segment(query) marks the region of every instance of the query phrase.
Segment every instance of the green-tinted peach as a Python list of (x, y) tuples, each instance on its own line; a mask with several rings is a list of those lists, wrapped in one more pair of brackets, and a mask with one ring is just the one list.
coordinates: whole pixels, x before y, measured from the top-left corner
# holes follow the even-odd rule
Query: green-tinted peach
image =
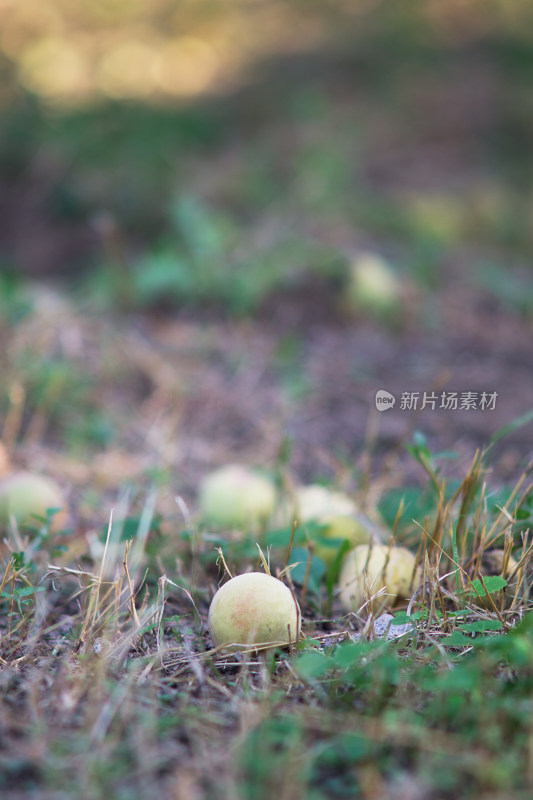
[[(319, 485), (312, 485), (301, 487), (295, 493), (296, 509), (295, 514), (300, 524), (304, 527), (306, 522), (314, 521), (323, 526), (319, 537), (334, 540), (347, 540), (351, 547), (381, 538), (378, 527), (357, 510), (357, 506), (351, 498), (344, 494)], [(337, 552), (337, 547), (318, 543), (315, 547), (314, 553), (329, 565), (334, 559)]]
[(20, 471), (0, 481), (0, 523), (6, 527), (13, 519), (19, 528), (36, 527), (40, 524), (38, 518), (46, 518), (48, 509), (62, 509), (53, 516), (52, 530), (57, 531), (64, 527), (67, 515), (65, 499), (59, 486), (52, 480), (44, 476), (24, 471)]
[(264, 573), (252, 572), (234, 577), (222, 586), (216, 593), (210, 606), (208, 620), (210, 634), (215, 644), (229, 650), (245, 649), (251, 646), (265, 647), (280, 646), (296, 641), (300, 617), (299, 607), (288, 587), (278, 579)]
[(276, 491), (271, 481), (256, 471), (244, 465), (232, 464), (218, 469), (206, 476), (201, 484), (199, 494), (199, 510), (203, 519), (220, 528), (240, 528), (255, 527), (265, 522), (272, 514), (276, 500)]
[[(322, 522), (325, 526), (321, 531), (320, 536), (327, 539), (332, 540), (332, 545), (335, 541), (346, 540), (352, 548), (360, 544), (368, 544), (374, 537), (372, 527), (365, 524), (356, 517), (340, 516), (324, 517)], [(326, 544), (316, 544), (314, 552), (319, 557), (327, 564), (332, 563), (338, 551), (339, 545), (335, 546), (329, 546)]]
[(396, 308), (401, 301), (401, 293), (399, 280), (390, 266), (380, 255), (370, 252), (360, 253), (351, 263), (349, 270), (347, 292), (347, 300), (350, 307), (355, 310), (363, 309), (379, 313)]

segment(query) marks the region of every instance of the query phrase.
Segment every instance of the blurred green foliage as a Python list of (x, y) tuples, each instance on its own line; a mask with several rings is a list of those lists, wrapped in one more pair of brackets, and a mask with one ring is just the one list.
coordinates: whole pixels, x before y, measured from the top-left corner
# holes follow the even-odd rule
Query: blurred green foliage
[[(33, 18), (13, 3), (0, 3), (0, 57), (3, 89), (0, 95), (0, 190), (16, 199), (0, 233), (0, 259), (13, 270), (34, 272), (94, 270), (91, 287), (101, 299), (133, 306), (219, 304), (233, 313), (251, 313), (274, 292), (299, 285), (308, 275), (332, 273), (341, 281), (347, 254), (354, 241), (370, 241), (390, 250), (421, 287), (435, 286), (456, 248), (495, 251), (489, 276), (485, 254), (478, 256), (483, 289), (519, 313), (531, 313), (524, 299), (522, 266), (529, 264), (533, 183), (531, 80), (533, 73), (533, 44), (528, 32), (532, 14), (529, 2), (435, 2), (305, 4), (290, 0), (269, 7), (262, 3), (176, 4), (161, 0), (149, 6), (38, 1)], [(57, 256), (47, 241), (55, 241), (57, 230), (76, 241), (85, 238), (72, 260)], [(42, 261), (20, 252), (24, 231), (35, 228), (43, 238)], [(500, 249), (513, 253), (517, 268), (508, 284)], [(298, 23), (299, 47), (289, 34)]]

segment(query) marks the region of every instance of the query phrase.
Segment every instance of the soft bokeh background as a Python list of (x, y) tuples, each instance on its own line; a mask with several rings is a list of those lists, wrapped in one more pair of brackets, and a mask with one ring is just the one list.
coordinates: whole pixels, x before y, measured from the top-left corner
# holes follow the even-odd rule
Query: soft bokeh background
[[(67, 2), (1, 0), (2, 104), (1, 152), (3, 200), (2, 258), (9, 264), (32, 272), (73, 269), (77, 265), (98, 262), (97, 241), (107, 241), (111, 225), (149, 249), (167, 228), (178, 200), (211, 203), (214, 225), (220, 212), (239, 238), (256, 225), (262, 252), (268, 239), (295, 238), (339, 250), (364, 237), (385, 236), (389, 245), (410, 245), (409, 261), (423, 260), (430, 271), (447, 245), (483, 241), (506, 246), (529, 245), (531, 221), (531, 8), (529, 2), (409, 2), (394, 4), (366, 0), (357, 2), (177, 2)], [(290, 226), (289, 212), (307, 225)]]
[[(434, 449), (449, 452), (463, 464), (504, 425), (528, 412), (533, 394), (531, 256), (533, 241), (533, 6), (526, 0), (461, 0), (390, 3), (376, 0), (196, 2), (117, 0), (0, 0), (0, 242), (3, 396), (8, 438), (22, 461), (37, 457), (82, 483), (95, 477), (79, 454), (93, 452), (104, 485), (147, 470), (168, 469), (190, 490), (207, 467), (235, 458), (270, 465), (285, 457), (302, 478), (344, 475), (369, 468), (358, 461), (366, 441), (379, 453), (399, 452), (418, 428)], [(398, 407), (378, 417), (372, 410), (375, 391), (382, 388), (393, 392), (454, 390), (499, 393), (495, 411), (429, 411), (413, 414)], [(347, 289), (352, 264), (367, 252), (383, 260), (401, 287), (395, 311), (351, 306)], [(530, 455), (531, 426), (511, 434), (497, 449), (501, 477), (515, 475)]]

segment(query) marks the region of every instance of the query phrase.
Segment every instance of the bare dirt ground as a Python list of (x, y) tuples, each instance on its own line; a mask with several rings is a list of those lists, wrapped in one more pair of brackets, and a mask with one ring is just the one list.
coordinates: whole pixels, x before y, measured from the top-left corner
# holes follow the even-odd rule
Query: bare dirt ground
[[(110, 321), (84, 315), (68, 301), (51, 295), (40, 316), (20, 326), (12, 341), (3, 333), (8, 362), (30, 344), (46, 358), (66, 354), (90, 379), (90, 406), (104, 412), (115, 432), (112, 444), (67, 455), (58, 443), (57, 411), (49, 419), (27, 409), (17, 458), (72, 482), (74, 499), (81, 503), (85, 487), (92, 482), (113, 495), (124, 481), (144, 481), (156, 470), (166, 470), (172, 487), (194, 505), (198, 482), (207, 471), (226, 462), (243, 461), (274, 469), (289, 445), (289, 465), (296, 480), (328, 479), (353, 489), (369, 478), (385, 480), (388, 485), (407, 485), (425, 479), (421, 468), (403, 448), (416, 429), (425, 433), (431, 452), (454, 451), (453, 460), (438, 462), (445, 473), (458, 478), (467, 472), (475, 449), (486, 447), (493, 433), (526, 412), (533, 394), (530, 321), (509, 314), (475, 292), (457, 291), (453, 282), (434, 299), (433, 331), (421, 330), (412, 322), (397, 331), (369, 319), (355, 322), (325, 308), (322, 298), (280, 298), (252, 320), (224, 320), (205, 313), (202, 319), (151, 314)], [(495, 446), (490, 482), (494, 486), (514, 480), (531, 458), (531, 440), (526, 428), (517, 430)], [(439, 408), (442, 391), (497, 393), (494, 409), (451, 410)], [(395, 408), (381, 413), (375, 410), (375, 393), (383, 388), (397, 397)], [(401, 408), (402, 393), (420, 392), (419, 409)], [(424, 392), (437, 395), (436, 408), (420, 409)], [(50, 318), (51, 300), (63, 310)], [(379, 495), (380, 481), (372, 490)]]

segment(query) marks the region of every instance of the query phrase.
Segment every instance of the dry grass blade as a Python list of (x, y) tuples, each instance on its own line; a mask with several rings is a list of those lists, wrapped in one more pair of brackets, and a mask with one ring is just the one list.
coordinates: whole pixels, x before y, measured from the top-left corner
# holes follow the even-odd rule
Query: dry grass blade
[[(230, 579), (233, 577), (232, 574), (227, 565), (222, 549), (220, 547), (216, 549), (219, 555), (219, 558), (222, 562), (224, 568), (224, 572), (227, 573)], [(218, 560), (217, 558), (217, 562), (218, 564)]]
[(256, 545), (259, 551), (261, 561), (264, 571), (267, 575), (271, 575), (270, 566), (267, 560), (264, 555), (263, 551), (258, 543), (256, 543)]

